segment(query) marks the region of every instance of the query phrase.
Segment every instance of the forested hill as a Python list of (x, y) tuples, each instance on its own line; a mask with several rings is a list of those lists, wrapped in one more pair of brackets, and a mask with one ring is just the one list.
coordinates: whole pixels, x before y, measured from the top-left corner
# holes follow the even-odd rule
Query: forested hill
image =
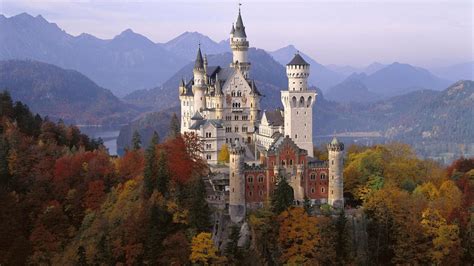
[[(199, 140), (191, 134), (180, 135), (176, 127), (171, 127), (168, 138), (160, 140), (155, 134), (148, 146), (144, 148), (138, 135), (123, 156), (118, 158), (109, 155), (100, 142), (91, 140), (75, 127), (49, 121), (31, 113), (26, 105), (20, 102), (14, 104), (8, 93), (0, 93), (0, 237), (0, 265), (279, 265), (390, 265), (395, 264), (466, 265), (473, 261), (471, 233), (473, 218), (470, 212), (473, 201), (474, 159), (460, 159), (445, 169), (436, 163), (417, 158), (409, 146), (402, 144), (379, 145), (371, 147), (347, 146), (344, 172), (345, 212), (325, 204), (315, 204), (305, 201), (304, 206), (293, 206), (293, 191), (285, 179), (281, 179), (273, 190), (266, 206), (249, 212), (245, 225), (231, 223), (226, 211), (212, 205), (214, 201), (207, 166), (196, 152), (199, 148)], [(217, 230), (222, 233), (213, 239), (213, 233)]]
[(8, 90), (11, 94), (13, 99), (22, 101), (29, 105), (32, 110), (39, 113), (44, 116), (48, 116), (54, 119), (63, 119), (66, 123), (85, 124), (121, 124), (129, 121), (138, 114), (132, 107), (124, 103), (115, 96), (108, 90), (100, 87), (84, 75), (76, 71), (63, 69), (56, 66), (36, 61), (9, 60), (7, 61), (0, 61), (0, 90)]

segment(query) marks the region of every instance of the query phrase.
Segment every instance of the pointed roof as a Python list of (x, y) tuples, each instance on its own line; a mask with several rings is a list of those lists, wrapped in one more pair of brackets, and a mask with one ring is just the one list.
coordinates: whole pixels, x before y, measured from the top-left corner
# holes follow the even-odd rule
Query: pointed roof
[(246, 38), (247, 37), (245, 31), (245, 27), (244, 27), (241, 15), (240, 9), (239, 7), (239, 12), (236, 24), (235, 23), (235, 28), (234, 37)]
[(340, 143), (336, 137), (333, 137), (332, 141), (331, 142), (332, 145), (339, 145), (339, 143)]
[(195, 62), (194, 69), (203, 69), (204, 67), (203, 59), (200, 47), (200, 43), (198, 49), (196, 58)]
[(230, 34), (234, 34), (235, 32), (234, 22), (233, 24), (232, 22), (232, 26)]
[(192, 120), (202, 120), (204, 119), (198, 111), (196, 111), (196, 112), (191, 119)]
[(180, 82), (180, 87), (185, 87), (185, 83), (183, 77)]
[(296, 53), (294, 57), (287, 65), (309, 65), (301, 56), (299, 53)]

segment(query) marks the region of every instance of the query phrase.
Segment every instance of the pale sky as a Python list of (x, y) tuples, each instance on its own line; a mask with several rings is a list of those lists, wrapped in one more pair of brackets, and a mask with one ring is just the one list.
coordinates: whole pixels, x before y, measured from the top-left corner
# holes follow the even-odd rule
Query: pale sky
[[(474, 47), (473, 25), (474, 13), (472, 0), (458, 0), (440, 1), (428, 0), (408, 1), (404, 0), (378, 1), (337, 0), (329, 1), (274, 1), (264, 0), (254, 1), (242, 1), (242, 15), (251, 46), (271, 50), (292, 44), (322, 64), (330, 64), (364, 66), (373, 62), (391, 63), (395, 61), (427, 67), (447, 65), (474, 60), (473, 45)], [(101, 38), (109, 39), (128, 28), (146, 36), (155, 42), (165, 42), (186, 31), (198, 31), (217, 41), (228, 38), (231, 24), (236, 19), (238, 1), (146, 0), (136, 1), (118, 0), (0, 0), (0, 13), (8, 17), (24, 12), (35, 16), (40, 14), (49, 21), (56, 23), (68, 33), (75, 35), (86, 32)]]

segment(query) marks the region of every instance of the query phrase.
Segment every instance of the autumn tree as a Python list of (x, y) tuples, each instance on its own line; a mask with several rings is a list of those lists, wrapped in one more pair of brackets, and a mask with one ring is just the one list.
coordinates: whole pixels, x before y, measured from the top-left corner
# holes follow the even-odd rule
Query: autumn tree
[(272, 210), (277, 214), (278, 214), (285, 210), (293, 204), (294, 198), (294, 193), (292, 188), (288, 183), (288, 182), (285, 177), (279, 177), (278, 182), (275, 189), (271, 199), (272, 205)]
[(315, 247), (320, 240), (317, 230), (315, 217), (311, 217), (306, 214), (302, 208), (291, 208), (284, 211), (278, 216), (279, 225), (280, 223), (278, 241), (281, 251), (280, 262), (283, 264), (292, 264), (297, 265), (312, 264), (312, 260), (316, 260), (316, 252)]
[(218, 155), (218, 162), (221, 163), (228, 163), (229, 161), (230, 155), (228, 147), (226, 144), (223, 144), (220, 151)]
[(193, 263), (204, 265), (210, 265), (222, 261), (222, 258), (218, 255), (218, 251), (213, 242), (211, 237), (211, 233), (207, 233), (203, 232), (193, 237), (192, 241), (191, 254), (189, 259)]

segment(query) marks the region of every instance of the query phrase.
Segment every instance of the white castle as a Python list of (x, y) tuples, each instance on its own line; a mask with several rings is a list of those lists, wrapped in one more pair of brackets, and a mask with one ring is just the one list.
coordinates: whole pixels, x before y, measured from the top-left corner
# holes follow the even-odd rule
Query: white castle
[[(260, 107), (261, 94), (254, 81), (250, 77), (251, 64), (248, 59), (249, 43), (239, 8), (238, 18), (230, 33), (230, 45), (234, 56), (229, 67), (209, 66), (199, 46), (193, 72), (193, 79), (186, 83), (182, 80), (178, 90), (181, 106), (181, 133), (193, 132), (199, 136), (203, 143), (203, 157), (210, 164), (217, 164), (218, 154), (225, 143), (231, 148), (229, 185), (230, 183), (230, 207), (239, 206), (244, 209), (249, 203), (259, 203), (269, 196), (277, 175), (287, 177), (295, 192), (295, 199), (302, 201), (304, 197), (332, 204), (336, 202), (342, 203), (342, 155), (344, 146), (335, 139), (329, 146), (330, 162), (317, 161), (313, 159), (313, 114), (312, 109), (316, 99), (317, 92), (308, 88), (308, 78), (310, 74), (310, 66), (298, 53), (286, 66), (288, 81), (288, 89), (281, 92), (281, 101), (284, 107), (283, 111), (278, 110), (261, 112)], [(287, 159), (283, 160), (282, 149), (292, 146), (291, 154), (286, 150)], [(254, 178), (256, 183), (262, 183), (255, 192)], [(245, 162), (251, 162), (255, 166), (253, 170)]]

